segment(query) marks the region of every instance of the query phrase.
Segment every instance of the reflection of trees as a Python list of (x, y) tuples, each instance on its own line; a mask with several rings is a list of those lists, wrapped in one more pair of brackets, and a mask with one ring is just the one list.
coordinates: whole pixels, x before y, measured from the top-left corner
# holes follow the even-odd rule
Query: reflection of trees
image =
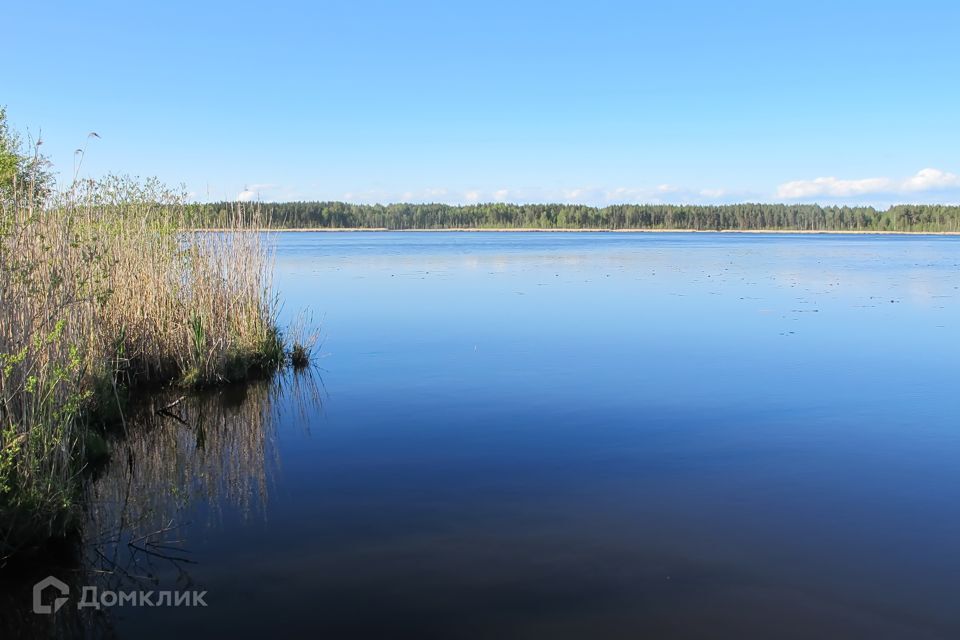
[[(9, 584), (0, 584), (0, 604), (10, 615), (0, 613), (0, 637), (110, 637), (109, 612), (75, 608), (85, 584), (108, 590), (194, 589), (189, 567), (199, 560), (190, 553), (188, 533), (197, 527), (220, 523), (225, 509), (236, 509), (245, 519), (265, 512), (271, 473), (279, 463), (276, 441), (278, 421), (290, 411), (295, 422), (302, 424), (319, 409), (321, 379), (309, 370), (287, 373), (269, 381), (259, 381), (188, 396), (162, 391), (130, 411), (125, 432), (110, 442), (111, 462), (87, 487), (87, 513), (80, 553), (70, 552), (54, 566), (35, 567)], [(47, 575), (54, 575), (71, 584), (71, 601), (54, 616), (40, 616), (30, 613), (32, 584)], [(175, 575), (172, 585), (160, 576)]]

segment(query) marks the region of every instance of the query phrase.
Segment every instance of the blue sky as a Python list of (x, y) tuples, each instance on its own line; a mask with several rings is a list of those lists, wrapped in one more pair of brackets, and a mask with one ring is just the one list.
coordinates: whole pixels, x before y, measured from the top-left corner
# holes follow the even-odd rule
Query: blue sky
[(251, 4), (166, 1), (162, 3), (9, 3), (4, 9), (5, 50), (15, 52), (0, 76), (0, 100), (17, 129), (43, 133), (44, 147), (65, 180), (73, 174), (74, 152), (94, 130), (102, 137), (90, 141), (80, 174), (128, 173), (185, 185), (196, 199), (334, 199), (361, 202), (423, 201), (688, 202), (774, 201), (835, 203), (960, 202), (960, 3), (950, 2), (520, 2), (332, 2)]

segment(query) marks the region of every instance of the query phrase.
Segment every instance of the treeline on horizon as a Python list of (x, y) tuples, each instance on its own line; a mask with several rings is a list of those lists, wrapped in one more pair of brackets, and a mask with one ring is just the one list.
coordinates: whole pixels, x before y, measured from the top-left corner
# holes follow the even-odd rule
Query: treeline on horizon
[[(689, 205), (613, 205), (602, 207), (566, 204), (517, 204), (495, 203), (463, 205), (431, 204), (359, 204), (332, 201), (328, 202), (301, 202), (259, 203), (255, 205), (273, 229), (310, 229), (363, 228), (396, 230), (485, 228), (494, 229), (680, 229), (703, 230), (893, 231), (960, 232), (960, 206), (936, 205), (897, 205), (885, 210), (868, 207), (773, 204)], [(237, 203), (223, 202), (191, 205), (191, 216), (197, 228), (221, 228), (229, 226)]]

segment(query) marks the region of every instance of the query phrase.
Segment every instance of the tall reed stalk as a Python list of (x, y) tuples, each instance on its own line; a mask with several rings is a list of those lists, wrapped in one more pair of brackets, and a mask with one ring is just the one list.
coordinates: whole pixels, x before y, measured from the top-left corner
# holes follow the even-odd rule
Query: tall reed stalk
[(254, 211), (235, 206), (230, 229), (216, 233), (193, 233), (186, 224), (184, 198), (155, 182), (113, 176), (99, 181), (76, 181), (67, 191), (52, 193), (43, 177), (39, 153), (15, 155), (12, 171), (5, 170), (4, 157), (12, 153), (0, 112), (0, 327), (0, 561), (25, 545), (63, 534), (76, 522), (78, 497), (94, 416), (123, 422), (123, 397), (140, 387), (161, 384), (200, 386), (238, 380), (282, 364), (285, 351), (276, 325), (277, 306), (271, 283), (272, 253), (255, 229), (264, 226)]

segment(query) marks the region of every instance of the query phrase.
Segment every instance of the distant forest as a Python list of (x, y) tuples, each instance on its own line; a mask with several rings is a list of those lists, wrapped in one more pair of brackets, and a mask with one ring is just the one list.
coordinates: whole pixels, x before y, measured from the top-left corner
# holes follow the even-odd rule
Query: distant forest
[[(254, 204), (274, 228), (384, 228), (393, 230), (478, 228), (611, 229), (777, 230), (831, 231), (960, 231), (960, 206), (930, 205), (898, 205), (883, 211), (870, 207), (769, 204), (700, 205), (613, 205), (600, 208), (581, 205), (557, 204), (509, 204), (497, 203), (466, 205), (418, 204), (364, 205), (341, 202), (283, 202)], [(195, 225), (202, 228), (226, 227), (237, 209), (237, 203), (192, 204), (190, 209)]]

